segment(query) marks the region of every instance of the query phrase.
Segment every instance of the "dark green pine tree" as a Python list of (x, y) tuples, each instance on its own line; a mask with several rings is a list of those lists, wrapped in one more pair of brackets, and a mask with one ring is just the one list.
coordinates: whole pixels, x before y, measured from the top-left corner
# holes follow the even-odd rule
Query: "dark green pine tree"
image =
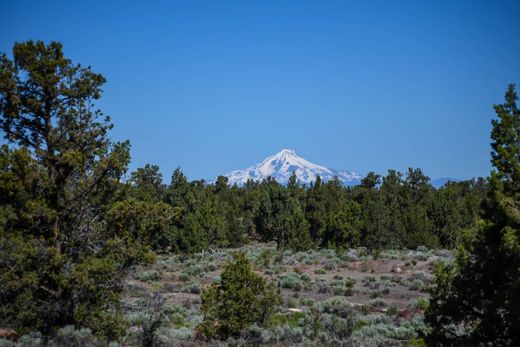
[(163, 184), (162, 175), (158, 166), (147, 164), (143, 168), (139, 168), (134, 172), (131, 173), (129, 183), (131, 191), (131, 195), (137, 199), (154, 202), (162, 201), (164, 197), (164, 192), (165, 188)]
[(122, 333), (120, 302), (125, 271), (148, 254), (141, 244), (118, 229), (107, 230), (106, 215), (117, 198), (122, 174), (126, 171), (129, 160), (129, 142), (115, 143), (111, 141), (108, 133), (112, 127), (109, 119), (96, 108), (94, 102), (101, 97), (101, 89), (106, 79), (89, 68), (74, 64), (64, 56), (61, 43), (28, 42), (14, 44), (12, 61), (4, 54), (0, 54), (0, 126), (12, 149), (4, 146), (0, 155), (0, 285), (0, 326), (13, 328), (19, 332), (39, 331), (48, 336), (53, 334), (58, 327), (69, 324), (89, 327), (98, 335), (110, 340)]
[(179, 167), (173, 172), (170, 185), (166, 188), (166, 202), (167, 202), (174, 207), (178, 207), (184, 210), (188, 210), (189, 206), (190, 185), (186, 177)]
[(276, 182), (268, 180), (262, 184), (265, 190), (260, 198), (260, 203), (255, 215), (254, 219), (258, 234), (265, 241), (275, 240), (277, 244), (277, 248), (282, 249), (293, 249), (300, 250), (307, 249), (313, 245), (309, 231), (309, 224), (306, 219), (303, 211), (298, 200), (290, 196), (287, 188), (281, 186)]
[(204, 314), (204, 320), (198, 329), (207, 336), (225, 339), (230, 336), (236, 336), (242, 330), (254, 324), (265, 326), (273, 313), (276, 306), (281, 303), (281, 297), (279, 289), (254, 272), (245, 254), (235, 254), (234, 260), (227, 264), (222, 274), (220, 283), (215, 283), (205, 289), (201, 295), (202, 303), (201, 309)]
[(505, 103), (494, 107), (499, 119), (493, 120), (492, 143), (492, 163), (495, 169), (491, 175), (489, 192), (484, 204), (482, 218), (474, 235), (467, 239), (459, 251), (454, 266), (443, 266), (437, 270), (437, 286), (433, 289), (430, 306), (426, 313), (426, 320), (432, 329), (429, 339), (431, 344), (440, 345), (474, 346), (479, 345), (520, 346), (520, 111), (516, 106), (517, 97), (514, 85), (510, 85), (506, 93)]
[(359, 246), (361, 231), (361, 218), (362, 216), (361, 205), (354, 201), (349, 201), (341, 205), (342, 209), (337, 212), (332, 212), (326, 220), (322, 240), (323, 245), (329, 248), (346, 249)]
[(289, 179), (287, 184), (287, 188), (291, 197), (296, 199), (302, 204), (304, 203), (305, 195), (305, 190), (299, 182), (297, 176), (295, 172), (293, 172)]
[(373, 172), (369, 172), (361, 181), (360, 186), (367, 189), (373, 189), (377, 187), (380, 183), (380, 180), (381, 176)]
[(312, 183), (307, 192), (305, 206), (305, 212), (306, 218), (310, 225), (310, 233), (313, 240), (320, 240), (324, 225), (326, 217), (325, 193), (321, 178), (320, 176), (317, 176), (316, 181)]
[(423, 173), (421, 169), (415, 169), (409, 168), (405, 179), (401, 188), (403, 197), (403, 203), (401, 217), (404, 229), (403, 240), (404, 247), (414, 249), (421, 245), (433, 248), (438, 246), (438, 238), (432, 233), (433, 225), (429, 218), (427, 209), (431, 200), (433, 188), (430, 184), (430, 179)]

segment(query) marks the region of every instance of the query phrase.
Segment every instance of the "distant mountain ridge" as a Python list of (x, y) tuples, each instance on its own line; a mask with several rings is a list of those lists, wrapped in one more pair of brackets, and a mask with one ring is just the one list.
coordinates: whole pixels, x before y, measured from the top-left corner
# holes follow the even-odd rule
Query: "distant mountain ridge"
[(278, 182), (282, 184), (286, 184), (293, 173), (294, 172), (298, 180), (301, 184), (309, 184), (315, 181), (318, 176), (324, 181), (328, 181), (337, 176), (344, 185), (358, 185), (362, 176), (354, 171), (339, 170), (331, 169), (321, 165), (315, 164), (297, 155), (295, 150), (291, 149), (284, 149), (276, 154), (268, 157), (259, 163), (243, 170), (235, 170), (225, 175), (228, 179), (228, 184), (241, 186), (249, 180), (257, 181), (261, 181), (269, 177), (273, 178)]
[[(224, 175), (227, 179), (230, 186), (235, 185), (242, 186), (249, 180), (251, 180), (259, 182), (270, 177), (274, 178), (278, 182), (282, 184), (286, 184), (293, 173), (295, 173), (299, 183), (307, 185), (315, 181), (318, 176), (325, 182), (337, 176), (343, 185), (350, 186), (358, 185), (362, 179), (361, 175), (353, 171), (331, 169), (311, 162), (298, 155), (294, 149), (284, 149), (277, 153), (268, 157), (261, 162), (243, 170), (236, 170)], [(438, 189), (449, 182), (458, 182), (462, 180), (449, 177), (430, 180), (432, 186)], [(216, 180), (210, 180), (213, 184)]]

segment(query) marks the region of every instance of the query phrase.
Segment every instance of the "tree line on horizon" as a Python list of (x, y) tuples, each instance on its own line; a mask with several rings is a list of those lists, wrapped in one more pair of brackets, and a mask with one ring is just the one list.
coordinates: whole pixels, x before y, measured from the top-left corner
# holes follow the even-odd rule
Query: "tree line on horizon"
[(494, 170), (490, 178), (449, 183), (440, 189), (434, 189), (421, 169), (411, 169), (404, 175), (391, 169), (383, 178), (370, 172), (357, 187), (343, 187), (337, 179), (326, 182), (318, 180), (308, 187), (300, 186), (294, 175), (286, 186), (271, 179), (230, 187), (224, 177), (209, 185), (202, 181), (188, 181), (179, 168), (173, 174), (170, 184), (164, 184), (158, 167), (151, 164), (132, 172), (127, 181), (121, 181), (130, 161), (130, 142), (115, 142), (110, 139), (111, 121), (96, 106), (106, 79), (89, 68), (74, 64), (64, 56), (61, 44), (29, 41), (13, 45), (13, 59), (0, 53), (0, 127), (8, 144), (0, 146), (0, 302), (0, 327), (12, 327), (22, 334), (37, 330), (49, 338), (62, 326), (88, 327), (104, 341), (117, 341), (124, 333), (126, 326), (121, 314), (121, 302), (124, 278), (135, 265), (153, 262), (156, 252), (194, 253), (212, 247), (233, 247), (255, 240), (276, 242), (278, 248), (300, 250), (318, 247), (334, 248), (339, 251), (361, 246), (371, 249), (428, 247), (458, 248), (455, 263), (437, 269), (437, 282), (426, 317), (432, 329), (429, 339), (432, 345), (476, 345), (496, 342), (500, 345), (518, 345), (520, 341), (520, 140), (520, 114), (514, 85), (509, 86), (504, 104), (494, 106), (497, 115), (492, 124), (492, 162)]
[(179, 168), (173, 172), (170, 184), (164, 184), (158, 165), (147, 165), (131, 173), (123, 188), (127, 200), (112, 213), (129, 230), (148, 223), (130, 218), (138, 211), (148, 211), (147, 220), (158, 220), (162, 216), (174, 216), (146, 237), (155, 251), (198, 252), (211, 247), (236, 247), (252, 240), (268, 242), (274, 241), (279, 249), (303, 250), (322, 247), (342, 250), (362, 246), (372, 250), (385, 249), (414, 249), (421, 245), (431, 248), (453, 248), (461, 238), (465, 230), (474, 227), (478, 220), (479, 207), (486, 194), (486, 181), (482, 179), (448, 183), (439, 189), (435, 189), (430, 183), (430, 179), (419, 169), (409, 169), (406, 175), (391, 169), (385, 177), (372, 172), (362, 179), (360, 185), (352, 187), (343, 186), (339, 178), (324, 182), (319, 178), (308, 186), (299, 184), (294, 173), (285, 186), (270, 178), (258, 182), (251, 180), (242, 186), (229, 186), (226, 176), (219, 176), (214, 184), (206, 184), (204, 180), (189, 181)]

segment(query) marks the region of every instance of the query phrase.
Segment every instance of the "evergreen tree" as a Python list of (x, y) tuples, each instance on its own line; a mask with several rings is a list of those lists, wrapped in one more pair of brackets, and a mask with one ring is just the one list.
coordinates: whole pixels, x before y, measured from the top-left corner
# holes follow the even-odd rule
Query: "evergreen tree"
[(322, 242), (324, 246), (331, 248), (345, 249), (352, 248), (359, 246), (360, 239), (361, 219), (362, 213), (360, 205), (354, 201), (348, 201), (339, 212), (334, 212), (330, 214), (325, 223)]
[(139, 168), (134, 172), (131, 173), (129, 183), (131, 191), (131, 195), (137, 199), (155, 202), (163, 201), (164, 195), (164, 187), (159, 167), (155, 165), (146, 164), (144, 168)]
[(458, 182), (449, 182), (434, 193), (427, 208), (428, 217), (431, 221), (432, 227), (432, 234), (439, 240), (441, 247), (452, 249), (460, 242), (463, 235), (464, 230), (477, 228), (478, 215), (482, 201), (485, 197), (486, 183), (482, 178), (477, 181), (473, 180)]
[(265, 325), (272, 314), (275, 307), (281, 303), (281, 296), (278, 289), (253, 271), (247, 257), (243, 254), (236, 254), (232, 262), (227, 265), (221, 275), (221, 283), (213, 284), (204, 290), (202, 294), (202, 311), (204, 315), (204, 321), (198, 328), (207, 336), (225, 339), (230, 336), (235, 336), (242, 330), (254, 324)]
[(506, 103), (495, 106), (498, 119), (493, 120), (492, 143), (492, 163), (496, 170), (491, 173), (489, 194), (483, 206), (483, 214), (477, 231), (467, 239), (459, 250), (454, 266), (441, 266), (437, 272), (437, 284), (432, 293), (430, 306), (426, 314), (426, 319), (432, 328), (432, 332), (429, 338), (432, 344), (453, 345), (487, 345), (520, 346), (520, 181), (520, 112), (516, 105), (517, 98), (514, 86), (510, 85), (506, 94)]
[(289, 196), (288, 190), (277, 183), (269, 180), (263, 184), (266, 189), (260, 199), (260, 204), (254, 218), (257, 231), (262, 239), (265, 241), (275, 240), (277, 244), (277, 249), (284, 249), (286, 248), (299, 250), (308, 249), (312, 244), (312, 240), (309, 231), (309, 226), (299, 202), (294, 198)]
[(299, 182), (295, 172), (293, 172), (288, 181), (287, 188), (291, 197), (297, 200), (300, 204), (304, 204), (305, 195), (305, 191), (301, 184)]
[(180, 168), (177, 168), (172, 175), (171, 182), (167, 189), (166, 196), (166, 202), (175, 207), (179, 207), (183, 210), (187, 210), (190, 204), (189, 203), (190, 185), (186, 177), (183, 173)]
[(228, 225), (223, 213), (219, 209), (212, 197), (208, 197), (202, 201), (200, 206), (192, 213), (186, 215), (183, 224), (183, 228), (177, 231), (176, 246), (178, 251), (190, 253), (197, 252), (206, 249), (211, 246), (218, 247), (228, 246), (229, 242), (228, 231)]
[(217, 194), (220, 193), (225, 192), (228, 188), (228, 178), (224, 176), (219, 176), (216, 181), (215, 184), (215, 191)]
[(324, 191), (320, 175), (318, 176), (315, 181), (310, 187), (307, 192), (306, 200), (305, 205), (305, 214), (306, 218), (309, 223), (310, 227), (310, 233), (313, 240), (320, 240), (322, 235), (323, 228), (326, 216), (326, 208), (324, 200)]
[(0, 54), (0, 125), (8, 142), (16, 149), (2, 147), (0, 163), (0, 219), (2, 223), (0, 237), (0, 305), (2, 309), (0, 325), (14, 328), (21, 333), (39, 331), (46, 335), (52, 335), (57, 328), (68, 324), (90, 327), (95, 333), (107, 339), (115, 339), (122, 331), (119, 299), (121, 295), (123, 277), (130, 266), (148, 257), (148, 252), (143, 246), (119, 231), (108, 233), (104, 217), (117, 198), (121, 176), (126, 170), (129, 159), (129, 144), (111, 142), (107, 133), (112, 127), (108, 118), (95, 108), (94, 101), (100, 98), (104, 77), (65, 58), (60, 43), (28, 42), (14, 44), (12, 61), (4, 54)]
[(403, 237), (402, 242), (405, 247), (414, 249), (421, 245), (433, 248), (438, 246), (438, 240), (432, 231), (433, 226), (428, 215), (428, 208), (432, 195), (433, 188), (430, 184), (430, 179), (423, 173), (421, 169), (415, 169), (409, 168), (401, 189), (403, 197), (401, 216), (403, 227)]
[(367, 189), (371, 189), (375, 188), (380, 184), (380, 180), (381, 176), (373, 172), (369, 172), (360, 182), (360, 186)]

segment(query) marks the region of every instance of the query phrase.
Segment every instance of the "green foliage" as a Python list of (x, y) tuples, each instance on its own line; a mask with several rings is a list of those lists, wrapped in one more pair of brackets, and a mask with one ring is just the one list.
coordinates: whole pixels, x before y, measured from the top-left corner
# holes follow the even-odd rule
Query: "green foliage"
[(181, 232), (178, 240), (180, 241), (179, 248), (181, 251), (194, 252), (206, 249), (210, 246), (224, 246), (228, 245), (227, 231), (228, 229), (227, 221), (219, 211), (215, 202), (207, 198), (196, 211), (185, 218), (184, 228)]
[(424, 282), (419, 279), (415, 279), (413, 280), (412, 280), (409, 286), (410, 289), (413, 290), (421, 290), (424, 286)]
[(491, 133), (492, 143), (491, 162), (496, 169), (495, 173), (497, 180), (501, 181), (504, 186), (505, 190), (514, 193), (520, 192), (520, 117), (520, 111), (516, 103), (518, 99), (515, 87), (515, 85), (511, 84), (505, 94), (505, 103), (493, 106), (499, 119), (493, 119), (492, 124), (493, 128)]
[(254, 273), (248, 260), (244, 254), (236, 254), (232, 262), (227, 265), (222, 274), (220, 283), (211, 285), (202, 292), (202, 310), (204, 314), (204, 320), (199, 329), (208, 336), (226, 339), (229, 336), (237, 335), (240, 331), (254, 324), (265, 325), (271, 316), (275, 307), (282, 301), (279, 292), (273, 285), (267, 283), (265, 279)]
[(172, 249), (174, 244), (177, 233), (176, 224), (180, 218), (179, 211), (164, 202), (154, 202), (140, 201), (133, 198), (128, 198), (114, 203), (112, 207), (107, 214), (107, 226), (109, 231), (115, 235), (125, 235), (127, 238), (138, 241), (151, 246), (154, 250), (165, 251)]
[(120, 230), (107, 230), (106, 215), (118, 198), (121, 186), (120, 181), (129, 161), (129, 142), (115, 143), (110, 140), (108, 132), (112, 127), (110, 119), (97, 110), (94, 102), (100, 98), (104, 77), (76, 64), (64, 57), (60, 43), (29, 42), (14, 44), (12, 61), (4, 54), (0, 54), (0, 125), (11, 148), (4, 144), (0, 151), (0, 285), (1, 326), (10, 327), (21, 333), (37, 330), (50, 337), (65, 325), (86, 326), (104, 340), (116, 339), (124, 329), (120, 313), (120, 299), (123, 275), (136, 262), (152, 259), (144, 245)]
[(56, 337), (51, 341), (50, 345), (54, 347), (64, 347), (71, 346), (86, 347), (90, 347), (103, 346), (96, 338), (92, 333), (93, 332), (89, 329), (84, 328), (80, 329), (76, 329), (71, 325), (62, 328), (57, 332)]
[(516, 346), (520, 344), (520, 267), (520, 207), (520, 147), (519, 143), (520, 125), (520, 111), (516, 105), (517, 98), (514, 86), (510, 85), (506, 93), (506, 103), (494, 107), (499, 119), (493, 120), (492, 143), (492, 162), (496, 170), (491, 175), (488, 196), (483, 205), (482, 219), (475, 231), (468, 232), (458, 251), (455, 265), (437, 265), (437, 284), (431, 294), (430, 305), (426, 313), (426, 319), (432, 330), (428, 338), (431, 343), (449, 345), (487, 345)]
[(148, 305), (146, 310), (145, 317), (141, 323), (141, 330), (139, 335), (140, 345), (143, 347), (153, 347), (157, 345), (157, 331), (164, 323), (166, 319), (165, 314), (162, 309), (164, 304), (164, 300), (160, 294), (156, 294), (148, 301)]
[(293, 272), (288, 272), (279, 276), (279, 285), (281, 288), (292, 289), (296, 291), (300, 291), (302, 289), (302, 285), (300, 280), (300, 276), (297, 273)]
[(268, 249), (263, 249), (259, 256), (258, 256), (256, 260), (257, 264), (261, 265), (262, 267), (267, 268), (270, 266), (271, 260), (275, 254), (274, 250), (272, 249), (266, 248)]
[(179, 280), (185, 282), (189, 280), (190, 279), (190, 275), (184, 272), (182, 272), (179, 276)]
[(273, 180), (268, 180), (263, 183), (264, 192), (260, 199), (259, 207), (254, 218), (256, 229), (263, 240), (276, 240), (278, 250), (288, 248), (298, 250), (308, 249), (312, 244), (309, 232), (309, 225), (298, 201), (294, 198), (290, 196), (286, 190)]
[(202, 276), (204, 272), (203, 273), (203, 269), (200, 266), (196, 265), (188, 265), (183, 272), (189, 276)]
[(158, 271), (154, 270), (150, 271), (147, 271), (143, 272), (138, 275), (138, 279), (141, 281), (147, 282), (158, 281), (162, 279), (163, 277), (162, 273)]
[(380, 183), (381, 176), (373, 172), (369, 172), (361, 181), (361, 182), (360, 186), (365, 189), (373, 189), (377, 187)]
[(299, 325), (300, 320), (304, 318), (306, 313), (302, 312), (295, 312), (293, 313), (278, 313), (273, 315), (269, 320), (269, 326), (281, 326), (288, 325), (293, 328)]
[(146, 164), (144, 168), (139, 168), (134, 172), (132, 172), (129, 182), (129, 189), (131, 195), (139, 200), (154, 202), (158, 202), (164, 199), (164, 187), (161, 174), (157, 165)]
[(357, 203), (353, 201), (348, 201), (339, 212), (333, 213), (326, 218), (323, 234), (323, 244), (333, 247), (344, 249), (353, 248), (359, 246), (360, 236), (360, 231), (362, 223), (361, 218), (361, 206)]
[(193, 294), (199, 294), (200, 292), (200, 288), (197, 284), (193, 283), (186, 287), (186, 292)]
[(437, 237), (442, 246), (448, 248), (454, 248), (461, 240), (463, 233), (465, 229), (474, 227), (476, 218), (479, 212), (481, 202), (485, 196), (486, 184), (484, 179), (480, 179), (476, 181), (450, 182), (444, 186), (433, 196), (431, 201), (427, 210), (432, 222), (432, 231)]

